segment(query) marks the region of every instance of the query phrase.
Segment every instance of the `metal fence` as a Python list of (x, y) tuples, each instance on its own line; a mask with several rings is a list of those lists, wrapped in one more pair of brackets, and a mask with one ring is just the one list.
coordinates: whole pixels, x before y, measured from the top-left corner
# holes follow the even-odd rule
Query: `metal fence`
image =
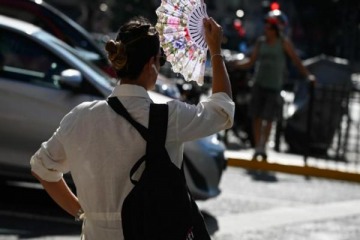
[[(275, 149), (281, 151), (279, 146), (281, 136), (284, 136), (289, 147), (289, 151), (303, 155), (305, 165), (321, 165), (322, 168), (328, 168), (337, 169), (348, 172), (356, 172), (360, 173), (360, 92), (348, 85), (333, 85), (329, 86), (315, 85), (317, 86), (309, 85), (308, 94), (302, 103), (298, 104), (296, 112), (290, 117), (286, 117), (278, 122), (275, 137)], [(292, 108), (294, 104), (289, 102), (285, 102), (284, 107), (284, 112), (288, 112)]]

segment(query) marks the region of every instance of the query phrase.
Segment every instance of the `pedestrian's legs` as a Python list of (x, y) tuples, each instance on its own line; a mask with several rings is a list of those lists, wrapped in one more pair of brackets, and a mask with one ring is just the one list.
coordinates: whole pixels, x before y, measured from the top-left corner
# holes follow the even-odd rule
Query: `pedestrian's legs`
[(254, 140), (254, 145), (255, 149), (259, 146), (261, 138), (262, 121), (262, 119), (255, 117), (253, 120), (253, 124)]
[(266, 160), (267, 157), (266, 152), (266, 147), (270, 133), (272, 125), (272, 121), (264, 120), (259, 118), (255, 118), (253, 122), (254, 132), (255, 151), (253, 156), (253, 160), (256, 160), (257, 156), (262, 156), (263, 160)]
[(266, 124), (264, 120), (260, 118), (254, 118), (253, 122), (253, 126), (255, 150), (253, 157), (253, 160), (257, 160), (257, 156), (261, 156), (264, 161), (267, 157), (265, 151), (266, 138), (265, 134), (266, 134), (264, 131), (266, 126), (263, 124)]
[(262, 131), (263, 144), (264, 148), (265, 148), (268, 141), (272, 126), (272, 121), (264, 120), (263, 125), (263, 133)]

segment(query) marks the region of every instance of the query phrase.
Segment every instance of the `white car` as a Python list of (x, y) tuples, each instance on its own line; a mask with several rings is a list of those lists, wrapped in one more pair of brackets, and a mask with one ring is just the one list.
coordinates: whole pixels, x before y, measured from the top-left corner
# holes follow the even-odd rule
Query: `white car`
[[(58, 125), (63, 116), (79, 103), (96, 99), (104, 99), (111, 93), (114, 81), (95, 66), (77, 55), (73, 48), (38, 27), (25, 22), (0, 15), (0, 177), (7, 179), (11, 178), (22, 179), (28, 181), (34, 180), (30, 173), (29, 159), (39, 147), (41, 143), (49, 138)], [(185, 144), (184, 161), (185, 174), (190, 189), (195, 199), (206, 199), (214, 197), (220, 193), (219, 184), (226, 162), (224, 155), (224, 145), (218, 141), (215, 135)], [(159, 103), (172, 100), (165, 96), (151, 91), (151, 96), (154, 101)]]

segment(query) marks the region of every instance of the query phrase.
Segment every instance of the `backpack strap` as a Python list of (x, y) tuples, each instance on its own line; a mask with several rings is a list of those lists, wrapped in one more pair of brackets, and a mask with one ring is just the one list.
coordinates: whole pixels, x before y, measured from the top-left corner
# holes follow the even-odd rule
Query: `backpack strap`
[[(130, 170), (130, 179), (133, 184), (135, 184), (139, 181), (133, 179), (132, 177), (141, 165), (146, 159), (158, 159), (156, 158), (162, 154), (167, 153), (165, 146), (166, 137), (167, 133), (168, 119), (168, 108), (167, 104), (150, 104), (149, 123), (149, 127), (148, 129), (133, 119), (126, 109), (117, 97), (111, 97), (107, 99), (107, 101), (111, 108), (120, 115), (122, 116), (132, 124), (147, 142), (146, 149), (146, 155), (139, 159)], [(149, 156), (148, 158), (145, 156)]]
[(165, 148), (165, 144), (166, 140), (168, 124), (168, 104), (151, 104), (150, 107), (149, 124), (148, 133), (148, 137), (146, 153), (150, 156), (150, 159), (158, 159), (158, 158)]
[(110, 105), (112, 109), (131, 123), (137, 130), (146, 141), (148, 140), (148, 129), (133, 119), (129, 113), (117, 97), (111, 97), (107, 99), (108, 104)]

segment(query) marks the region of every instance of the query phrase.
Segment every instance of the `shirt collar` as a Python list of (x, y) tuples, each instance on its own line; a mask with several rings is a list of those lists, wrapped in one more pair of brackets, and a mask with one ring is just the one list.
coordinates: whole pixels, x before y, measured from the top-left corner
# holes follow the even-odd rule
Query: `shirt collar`
[(142, 87), (137, 85), (129, 84), (119, 84), (121, 85), (116, 85), (111, 95), (112, 96), (128, 96), (141, 97), (150, 99), (150, 97), (147, 91)]

